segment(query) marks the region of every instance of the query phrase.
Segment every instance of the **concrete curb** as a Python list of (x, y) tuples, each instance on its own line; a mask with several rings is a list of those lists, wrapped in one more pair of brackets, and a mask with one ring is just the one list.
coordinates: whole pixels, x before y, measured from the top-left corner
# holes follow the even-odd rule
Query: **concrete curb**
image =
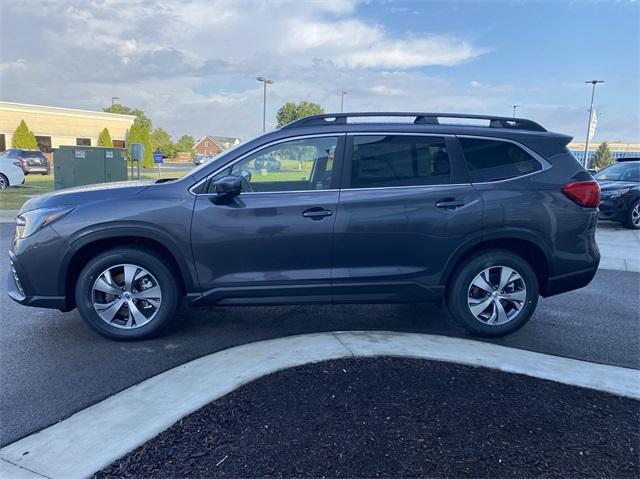
[(52, 426), (0, 449), (0, 473), (1, 477), (48, 478), (80, 478), (92, 475), (169, 427), (181, 418), (253, 380), (280, 370), (305, 364), (340, 358), (386, 356), (419, 358), (480, 366), (607, 392), (640, 400), (640, 371), (564, 358), (465, 339), (419, 334), (380, 332), (337, 332), (311, 334), (251, 343), (215, 353), (174, 368), (127, 389)]

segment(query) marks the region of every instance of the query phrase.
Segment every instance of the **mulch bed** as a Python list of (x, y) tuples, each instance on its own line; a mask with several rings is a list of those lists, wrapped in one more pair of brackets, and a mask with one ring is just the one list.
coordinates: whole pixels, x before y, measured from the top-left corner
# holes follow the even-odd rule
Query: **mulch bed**
[(98, 474), (96, 478), (299, 477), (451, 477), (492, 478), (507, 477), (609, 478), (640, 477), (639, 450), (640, 402), (607, 394), (487, 369), (420, 360), (383, 358), (339, 360), (299, 367), (264, 377), (200, 409)]

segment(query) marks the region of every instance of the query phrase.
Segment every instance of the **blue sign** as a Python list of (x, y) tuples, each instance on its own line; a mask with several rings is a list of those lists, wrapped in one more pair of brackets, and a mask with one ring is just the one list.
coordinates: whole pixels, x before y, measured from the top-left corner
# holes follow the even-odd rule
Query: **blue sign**
[(153, 153), (154, 163), (159, 164), (163, 163), (164, 158), (161, 152), (157, 151)]

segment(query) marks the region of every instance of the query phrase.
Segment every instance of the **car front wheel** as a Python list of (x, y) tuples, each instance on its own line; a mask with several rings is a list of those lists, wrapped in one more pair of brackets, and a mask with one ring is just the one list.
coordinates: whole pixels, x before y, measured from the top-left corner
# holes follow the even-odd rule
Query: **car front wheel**
[(117, 248), (100, 254), (88, 262), (79, 275), (76, 287), (76, 304), (83, 319), (97, 332), (112, 339), (129, 340), (145, 339), (157, 335), (173, 320), (178, 306), (179, 296), (174, 272), (155, 256), (142, 249), (136, 248)]
[(506, 250), (490, 250), (476, 255), (471, 258), (455, 272), (447, 292), (447, 303), (451, 314), (461, 325), (474, 334), (482, 336), (502, 336), (518, 330), (530, 319), (536, 307), (538, 299), (538, 281), (534, 270), (522, 257)]
[(624, 224), (627, 228), (634, 229), (640, 229), (640, 199), (636, 199), (628, 211), (627, 218)]

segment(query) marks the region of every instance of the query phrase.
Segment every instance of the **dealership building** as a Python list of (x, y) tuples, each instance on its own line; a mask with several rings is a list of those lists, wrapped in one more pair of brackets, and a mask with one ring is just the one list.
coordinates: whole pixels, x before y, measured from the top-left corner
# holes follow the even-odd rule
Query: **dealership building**
[(25, 121), (28, 127), (34, 134), (38, 143), (40, 150), (49, 154), (53, 149), (63, 145), (78, 146), (96, 146), (100, 132), (107, 127), (113, 142), (113, 147), (124, 147), (126, 133), (135, 120), (135, 116), (94, 111), (46, 106), (25, 104), (0, 101), (0, 151), (4, 151), (11, 147), (12, 137), (14, 132), (21, 120)]

